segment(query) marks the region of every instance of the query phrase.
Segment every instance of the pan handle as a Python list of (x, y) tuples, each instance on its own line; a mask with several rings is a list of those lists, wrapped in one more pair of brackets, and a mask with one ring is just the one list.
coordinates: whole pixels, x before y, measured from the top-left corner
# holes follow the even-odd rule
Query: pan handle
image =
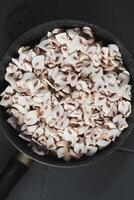
[(7, 165), (3, 171), (0, 175), (0, 200), (5, 200), (8, 195), (12, 189), (21, 177), (25, 174), (29, 167), (32, 162), (32, 160), (28, 158), (22, 153), (18, 153), (10, 159)]

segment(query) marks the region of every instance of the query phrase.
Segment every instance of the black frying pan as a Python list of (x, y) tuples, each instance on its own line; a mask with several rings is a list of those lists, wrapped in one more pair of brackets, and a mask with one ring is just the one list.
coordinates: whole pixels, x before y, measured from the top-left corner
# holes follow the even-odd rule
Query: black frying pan
[[(5, 199), (8, 194), (15, 184), (19, 179), (26, 171), (32, 160), (39, 162), (47, 166), (50, 166), (62, 168), (69, 168), (85, 166), (102, 159), (109, 155), (117, 149), (126, 139), (131, 132), (134, 126), (134, 121), (133, 123), (134, 118), (133, 111), (127, 121), (129, 125), (127, 129), (123, 131), (119, 138), (116, 139), (114, 143), (112, 143), (107, 147), (100, 151), (95, 154), (94, 156), (90, 157), (83, 156), (81, 159), (77, 160), (72, 159), (71, 161), (67, 162), (61, 159), (59, 159), (53, 156), (47, 155), (42, 157), (36, 154), (27, 146), (27, 142), (18, 137), (17, 133), (7, 122), (7, 116), (4, 108), (0, 106), (0, 130), (17, 149), (21, 153), (10, 160), (8, 165), (0, 176), (0, 194), (1, 200)], [(134, 86), (134, 62), (131, 56), (118, 40), (118, 39), (106, 31), (97, 26), (87, 23), (89, 22), (85, 22), (70, 20), (64, 20), (60, 21), (55, 21), (43, 24), (36, 27), (30, 30), (17, 39), (10, 47), (6, 52), (2, 58), (0, 64), (0, 93), (4, 90), (7, 85), (6, 81), (4, 79), (5, 73), (5, 69), (9, 62), (12, 57), (17, 57), (17, 52), (18, 48), (24, 45), (33, 45), (39, 42), (40, 39), (49, 31), (53, 30), (54, 28), (61, 27), (67, 28), (88, 26), (93, 29), (98, 39), (102, 39), (106, 44), (110, 43), (114, 43), (118, 45), (122, 54), (126, 68), (130, 72), (131, 76), (132, 92), (132, 100), (134, 96), (133, 94)], [(132, 104), (132, 112), (134, 107)]]

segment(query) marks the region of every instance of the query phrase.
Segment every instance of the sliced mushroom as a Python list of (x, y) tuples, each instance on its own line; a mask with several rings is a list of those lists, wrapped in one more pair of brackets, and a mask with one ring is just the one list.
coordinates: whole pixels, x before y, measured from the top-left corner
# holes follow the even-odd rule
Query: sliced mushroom
[(38, 55), (40, 56), (35, 56), (32, 60), (32, 64), (33, 68), (38, 69), (44, 69), (45, 68), (44, 63), (44, 55)]
[(49, 136), (46, 142), (47, 148), (49, 150), (57, 149), (56, 148), (55, 142), (53, 138), (53, 137)]
[(17, 129), (17, 119), (13, 117), (9, 117), (7, 120), (8, 123), (15, 129)]
[(97, 141), (96, 144), (99, 148), (103, 148), (109, 145), (111, 142), (110, 140), (105, 140), (101, 139)]
[(58, 158), (60, 158), (64, 157), (66, 149), (65, 147), (62, 147), (57, 149), (57, 154)]
[(63, 67), (65, 65), (72, 65), (74, 68), (78, 62), (77, 56), (78, 58), (78, 56), (76, 52), (73, 53), (67, 56), (66, 57), (63, 61), (62, 63)]
[(67, 127), (68, 127), (69, 123), (69, 119), (65, 117), (64, 117), (57, 121), (56, 125), (55, 123), (55, 128), (63, 130), (64, 129)]
[(91, 156), (95, 154), (97, 152), (98, 148), (94, 146), (86, 146), (86, 150), (87, 150), (86, 154), (87, 156)]
[(30, 132), (34, 133), (38, 127), (38, 125), (36, 123), (35, 125), (27, 126), (28, 133), (29, 132)]
[(63, 138), (65, 141), (68, 141), (72, 143), (72, 145), (75, 144), (78, 139), (77, 135), (79, 134), (77, 132), (74, 128), (68, 127), (66, 129), (65, 127)]
[(131, 103), (127, 101), (123, 100), (121, 101), (120, 101), (118, 105), (118, 109), (121, 114), (123, 114), (124, 117), (128, 117), (131, 113)]
[(12, 103), (12, 97), (9, 95), (5, 94), (2, 98), (0, 102), (0, 105), (5, 107), (9, 107)]
[(78, 32), (73, 29), (67, 29), (66, 33), (67, 31), (67, 33), (71, 39), (74, 39), (75, 36), (78, 35)]
[(82, 42), (81, 44), (81, 39), (79, 35), (77, 35), (68, 43), (67, 47), (68, 47), (69, 54), (74, 53), (72, 52), (79, 51), (80, 49), (80, 52), (83, 46)]
[(56, 40), (62, 45), (67, 44), (69, 39), (66, 33), (61, 33), (56, 35), (55, 36)]
[(37, 110), (31, 110), (33, 111), (28, 111), (25, 115), (24, 120), (27, 125), (32, 125), (36, 124), (39, 120), (39, 112), (38, 114)]
[(73, 72), (69, 73), (69, 74), (67, 78), (68, 82), (71, 86), (72, 87), (74, 87), (76, 85), (78, 78), (77, 74)]
[(89, 93), (91, 92), (88, 87), (87, 83), (85, 81), (79, 80), (76, 84), (76, 88), (79, 92), (81, 90), (86, 92)]
[(118, 123), (118, 126), (119, 130), (123, 131), (124, 129), (128, 127), (128, 125), (125, 118), (121, 118)]

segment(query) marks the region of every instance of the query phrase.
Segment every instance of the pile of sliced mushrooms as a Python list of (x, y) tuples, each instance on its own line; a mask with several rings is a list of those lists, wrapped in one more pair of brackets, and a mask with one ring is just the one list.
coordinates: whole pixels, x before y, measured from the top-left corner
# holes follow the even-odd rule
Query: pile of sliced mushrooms
[(7, 121), (18, 131), (18, 135), (23, 139), (28, 141), (28, 145), (32, 148), (34, 152), (42, 156), (49, 154), (54, 155), (67, 161), (73, 157), (77, 159), (84, 155), (91, 156), (101, 149), (107, 146), (116, 139), (127, 126), (126, 118), (131, 114), (131, 86), (129, 83), (130, 76), (129, 72), (125, 69), (122, 57), (118, 46), (114, 44), (103, 45), (103, 41), (98, 41), (95, 36), (94, 32), (87, 26), (82, 28), (65, 29), (57, 28), (52, 31), (47, 33), (41, 40), (39, 44), (36, 44), (33, 49), (29, 46), (22, 46), (18, 51), (19, 56), (12, 59), (11, 63), (7, 66), (6, 71), (5, 79), (9, 84), (7, 88), (1, 93), (1, 100), (0, 105), (5, 107), (9, 117)]

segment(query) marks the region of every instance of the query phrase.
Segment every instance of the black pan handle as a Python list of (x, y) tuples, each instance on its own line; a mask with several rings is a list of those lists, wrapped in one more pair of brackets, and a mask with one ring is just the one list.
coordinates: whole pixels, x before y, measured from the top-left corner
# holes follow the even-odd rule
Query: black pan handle
[(7, 165), (3, 171), (0, 175), (0, 200), (5, 200), (8, 195), (12, 189), (21, 177), (25, 174), (29, 167), (32, 162), (31, 159), (27, 158), (24, 154), (20, 153), (18, 153), (10, 159)]

